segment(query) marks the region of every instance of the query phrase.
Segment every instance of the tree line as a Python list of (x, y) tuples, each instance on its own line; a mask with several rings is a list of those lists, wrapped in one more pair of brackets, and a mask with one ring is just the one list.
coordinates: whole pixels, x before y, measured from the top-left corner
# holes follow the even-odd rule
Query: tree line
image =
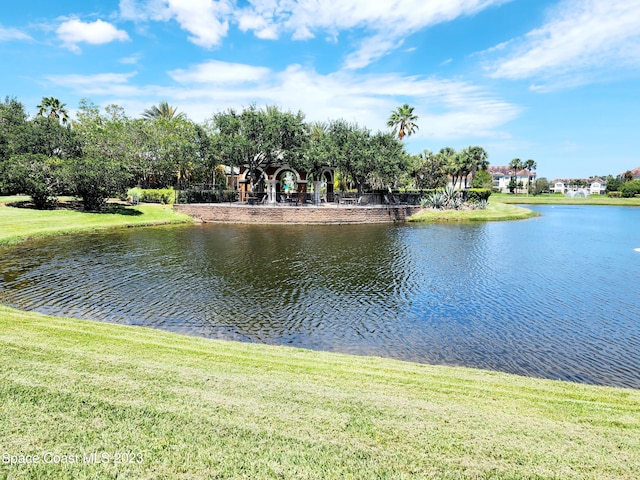
[(248, 168), (248, 178), (253, 183), (258, 181), (258, 170), (274, 163), (286, 163), (311, 177), (319, 175), (325, 166), (335, 167), (344, 181), (359, 191), (393, 188), (432, 189), (444, 186), (450, 178), (466, 185), (467, 177), (487, 181), (488, 154), (480, 147), (469, 147), (459, 152), (447, 147), (434, 154), (427, 150), (420, 155), (410, 155), (404, 149), (403, 138), (412, 135), (418, 128), (413, 108), (405, 104), (391, 113), (388, 124), (394, 130), (373, 132), (357, 124), (340, 119), (323, 122), (306, 122), (302, 112), (284, 111), (275, 106), (259, 108), (254, 105), (239, 110), (231, 109), (215, 113), (205, 123), (196, 123), (164, 101), (135, 117), (129, 116), (119, 105), (110, 105), (102, 110), (88, 99), (82, 99), (74, 120), (69, 118), (66, 106), (54, 97), (44, 97), (38, 107), (38, 114), (30, 117), (18, 99), (6, 97), (0, 104), (0, 192), (7, 194), (21, 193), (30, 195), (36, 208), (47, 208), (54, 204), (58, 196), (71, 195), (80, 198), (87, 210), (101, 209), (107, 199), (120, 195), (130, 187), (155, 188), (175, 187), (181, 189), (198, 184), (226, 184), (224, 166)]

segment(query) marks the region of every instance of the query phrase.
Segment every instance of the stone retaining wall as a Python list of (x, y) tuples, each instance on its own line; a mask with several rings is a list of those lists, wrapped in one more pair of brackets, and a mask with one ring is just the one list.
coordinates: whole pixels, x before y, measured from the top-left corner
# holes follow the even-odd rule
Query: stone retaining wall
[(177, 211), (189, 215), (206, 223), (281, 224), (338, 224), (361, 223), (383, 223), (404, 222), (410, 216), (420, 210), (419, 206), (406, 205), (386, 206), (323, 206), (319, 207), (309, 206), (252, 206), (240, 204), (178, 204), (173, 206)]

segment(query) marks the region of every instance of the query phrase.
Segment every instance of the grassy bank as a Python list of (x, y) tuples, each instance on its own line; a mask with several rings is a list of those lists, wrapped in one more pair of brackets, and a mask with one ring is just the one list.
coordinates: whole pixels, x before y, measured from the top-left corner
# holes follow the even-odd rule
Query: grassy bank
[(511, 194), (492, 194), (489, 200), (509, 204), (554, 204), (577, 205), (592, 205), (615, 206), (640, 206), (640, 198), (611, 198), (604, 195), (595, 195), (584, 198), (573, 198), (562, 195), (549, 194), (539, 195), (531, 195), (519, 194), (515, 195)]
[(376, 358), (358, 357), (288, 348), (208, 340), (141, 328), (49, 317), (0, 307), (0, 349), (4, 365), (0, 372), (0, 456), (0, 478), (291, 478), (496, 478), (631, 479), (640, 477), (640, 391), (599, 387), (527, 378), (477, 370), (420, 365)]
[(0, 202), (0, 245), (15, 243), (29, 238), (60, 234), (67, 234), (120, 227), (181, 223), (192, 221), (191, 217), (175, 212), (170, 206), (154, 205), (142, 205), (134, 207), (128, 207), (120, 205), (111, 205), (102, 213), (89, 213), (71, 209), (41, 210), (12, 207)]
[(435, 223), (442, 222), (468, 222), (491, 221), (501, 221), (523, 219), (539, 215), (530, 210), (512, 205), (508, 205), (494, 201), (492, 197), (486, 209), (480, 210), (440, 210), (424, 209), (409, 218), (409, 222)]

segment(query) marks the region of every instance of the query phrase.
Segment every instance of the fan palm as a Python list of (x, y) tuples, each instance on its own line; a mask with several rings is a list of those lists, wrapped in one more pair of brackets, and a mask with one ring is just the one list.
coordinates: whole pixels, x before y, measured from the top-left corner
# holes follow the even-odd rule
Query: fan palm
[(64, 125), (67, 123), (68, 115), (66, 108), (66, 104), (59, 102), (61, 101), (54, 97), (43, 97), (40, 104), (37, 106), (38, 110), (38, 115), (51, 117), (52, 118), (60, 119)]
[(154, 120), (163, 119), (170, 120), (175, 118), (180, 119), (186, 118), (184, 113), (178, 113), (177, 108), (170, 105), (165, 101), (161, 101), (158, 105), (154, 105), (149, 109), (145, 110), (142, 115), (143, 118)]
[(405, 136), (409, 136), (419, 129), (415, 122), (419, 117), (413, 113), (414, 107), (409, 106), (408, 104), (404, 104), (393, 111), (386, 125), (394, 129), (393, 133), (397, 135), (401, 141)]

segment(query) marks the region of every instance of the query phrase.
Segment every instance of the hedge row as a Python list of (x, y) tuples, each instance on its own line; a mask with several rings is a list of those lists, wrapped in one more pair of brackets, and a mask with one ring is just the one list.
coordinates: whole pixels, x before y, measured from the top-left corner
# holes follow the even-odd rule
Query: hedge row
[(187, 189), (178, 192), (177, 202), (181, 204), (190, 203), (211, 203), (234, 202), (238, 201), (238, 192), (234, 190), (224, 190), (221, 192), (218, 190)]
[(173, 188), (163, 189), (151, 189), (131, 188), (127, 193), (129, 201), (135, 203), (139, 202), (150, 203), (173, 204), (175, 199), (175, 192)]

